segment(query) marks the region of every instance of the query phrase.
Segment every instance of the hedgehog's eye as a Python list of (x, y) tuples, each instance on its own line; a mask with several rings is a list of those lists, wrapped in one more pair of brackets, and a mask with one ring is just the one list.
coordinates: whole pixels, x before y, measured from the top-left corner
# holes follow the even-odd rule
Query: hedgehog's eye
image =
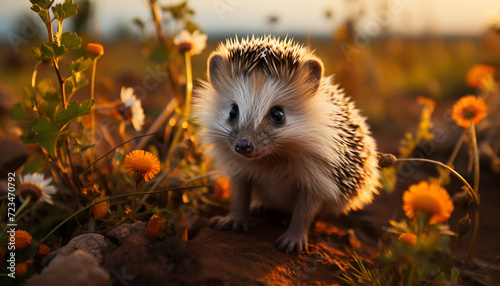
[(239, 111), (238, 106), (235, 104), (233, 104), (232, 107), (229, 112), (229, 120), (231, 121), (235, 121), (237, 119)]
[(285, 117), (283, 109), (279, 106), (275, 106), (270, 109), (270, 116), (271, 120), (275, 123), (282, 124), (284, 121), (284, 117)]

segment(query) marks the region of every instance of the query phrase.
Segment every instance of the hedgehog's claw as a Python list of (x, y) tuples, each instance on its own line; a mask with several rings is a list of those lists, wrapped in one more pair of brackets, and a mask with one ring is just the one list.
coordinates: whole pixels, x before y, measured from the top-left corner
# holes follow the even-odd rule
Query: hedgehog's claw
[(248, 224), (246, 220), (233, 217), (229, 215), (229, 216), (221, 218), (217, 221), (215, 225), (215, 229), (220, 230), (227, 230), (231, 229), (234, 233), (235, 232), (240, 230), (244, 232), (248, 232)]
[(308, 245), (307, 238), (306, 234), (302, 232), (295, 232), (289, 230), (286, 232), (276, 240), (275, 244), (278, 249), (279, 250), (285, 253), (289, 253), (296, 252), (300, 253), (303, 249), (307, 250)]

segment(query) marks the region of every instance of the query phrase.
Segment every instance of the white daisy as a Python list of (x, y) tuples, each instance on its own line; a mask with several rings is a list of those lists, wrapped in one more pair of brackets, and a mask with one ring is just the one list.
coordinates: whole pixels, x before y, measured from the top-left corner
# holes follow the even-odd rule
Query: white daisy
[(50, 204), (54, 204), (50, 196), (53, 195), (57, 192), (56, 188), (50, 184), (53, 178), (44, 179), (44, 175), (41, 173), (33, 173), (18, 177), (20, 184), (18, 190), (19, 196), (22, 202), (30, 195), (32, 201), (35, 202), (39, 200), (44, 201)]
[(201, 53), (206, 46), (207, 39), (207, 35), (201, 33), (197, 30), (193, 32), (193, 34), (186, 30), (183, 31), (174, 37), (174, 42), (179, 49), (184, 50), (189, 50), (191, 55), (196, 55)]
[(141, 130), (144, 123), (145, 117), (143, 109), (140, 100), (138, 100), (134, 94), (134, 89), (130, 88), (122, 87), (120, 95), (121, 100), (124, 105), (126, 109), (128, 114), (122, 114), (125, 120), (130, 118), (133, 126), (137, 131)]

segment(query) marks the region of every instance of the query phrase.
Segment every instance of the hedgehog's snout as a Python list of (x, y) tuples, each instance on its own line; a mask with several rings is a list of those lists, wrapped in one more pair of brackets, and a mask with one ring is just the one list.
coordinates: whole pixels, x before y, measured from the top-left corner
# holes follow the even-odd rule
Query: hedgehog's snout
[(235, 151), (244, 156), (251, 154), (254, 148), (252, 142), (246, 139), (242, 139), (238, 141), (235, 146)]

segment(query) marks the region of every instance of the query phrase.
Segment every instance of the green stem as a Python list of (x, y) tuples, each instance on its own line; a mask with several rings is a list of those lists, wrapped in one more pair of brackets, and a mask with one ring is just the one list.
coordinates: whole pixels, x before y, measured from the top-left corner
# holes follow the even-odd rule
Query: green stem
[[(100, 56), (100, 55), (95, 58), (94, 58), (92, 71), (91, 88), (91, 99), (95, 100), (95, 92), (94, 94), (95, 87), (95, 83), (96, 69), (97, 61)], [(95, 104), (94, 104), (91, 109), (91, 145), (94, 145), (95, 145)], [(95, 159), (95, 146), (91, 147), (91, 155), (90, 159), (92, 163)]]
[(190, 186), (186, 187), (167, 189), (159, 190), (159, 191), (139, 193), (125, 194), (118, 195), (100, 200), (94, 202), (86, 206), (69, 216), (60, 223), (47, 234), (43, 239), (39, 241), (35, 248), (37, 252), (39, 246), (45, 242), (48, 238), (67, 222), (81, 213), (100, 203), (108, 201), (119, 198), (130, 196), (138, 196), (152, 194), (166, 193), (167, 192), (195, 188), (202, 188), (207, 186)]
[(36, 93), (37, 95), (36, 88), (36, 80), (39, 66), (42, 62), (41, 61), (36, 63), (34, 68), (32, 76), (31, 85), (33, 96), (33, 102), (40, 117), (41, 116), (42, 116), (41, 112), (38, 106), (37, 98)]
[(406, 285), (409, 286), (413, 285), (416, 269), (416, 264), (414, 263), (412, 263), (410, 267), (410, 271), (408, 277)]
[[(474, 193), (476, 197), (478, 197), (479, 187), (480, 168), (479, 163), (479, 154), (475, 129), (475, 127), (471, 118), (470, 122), (470, 126), (469, 130), (471, 138), (473, 148), (474, 164)], [(473, 236), (471, 240), (467, 254), (460, 272), (459, 277), (462, 277), (468, 262), (472, 253), (472, 251), (476, 241), (479, 228), (479, 207), (477, 204), (474, 209), (475, 213), (474, 229)]]
[(187, 123), (189, 116), (192, 97), (193, 84), (192, 75), (192, 69), (190, 52), (185, 50), (184, 54), (185, 58), (186, 78), (186, 95), (185, 104), (184, 115), (184, 119)]
[(17, 222), (18, 220), (18, 215), (21, 214), (22, 210), (23, 210), (28, 206), (31, 201), (31, 196), (27, 196), (20, 208), (16, 211), (15, 215), (16, 219), (15, 221)]

